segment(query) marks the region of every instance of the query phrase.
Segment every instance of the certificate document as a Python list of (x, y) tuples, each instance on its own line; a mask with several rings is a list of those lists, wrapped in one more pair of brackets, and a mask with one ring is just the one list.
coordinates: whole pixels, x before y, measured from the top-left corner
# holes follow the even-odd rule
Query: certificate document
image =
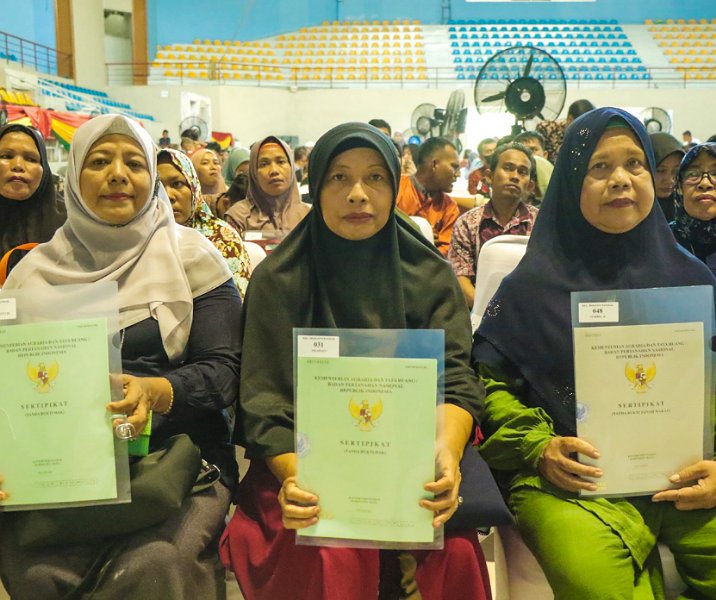
[(582, 491), (580, 495), (617, 496), (648, 494), (673, 487), (667, 478), (680, 469), (704, 458), (706, 367), (704, 356), (704, 322), (574, 327), (575, 385), (577, 404), (577, 435), (595, 446), (602, 456), (596, 461), (580, 455), (580, 461), (600, 467), (604, 474), (594, 482), (599, 486), (596, 492)]
[(361, 546), (361, 541), (392, 547), (434, 543), (433, 514), (418, 505), (419, 499), (431, 497), (422, 487), (435, 479), (436, 400), (438, 360), (431, 358), (396, 358), (339, 356), (297, 356), (296, 417), (299, 485), (319, 496), (321, 511), (317, 525), (297, 531), (302, 543), (321, 543), (320, 539), (308, 540), (304, 538), (332, 538), (336, 544)]
[(1, 505), (7, 510), (25, 509), (40, 505), (114, 499), (118, 496), (113, 433), (110, 416), (104, 407), (110, 400), (107, 329), (106, 318), (34, 323), (0, 326), (0, 380), (2, 384), (2, 399), (0, 403), (0, 472), (4, 477), (3, 489), (9, 492), (10, 498)]

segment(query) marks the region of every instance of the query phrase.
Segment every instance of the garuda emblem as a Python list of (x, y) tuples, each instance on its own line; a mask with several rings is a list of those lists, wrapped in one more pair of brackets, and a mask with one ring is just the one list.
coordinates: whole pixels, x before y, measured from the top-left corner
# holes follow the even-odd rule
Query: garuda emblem
[(371, 406), (367, 400), (363, 400), (359, 405), (351, 399), (349, 402), (349, 408), (351, 415), (356, 421), (357, 427), (362, 431), (370, 431), (375, 427), (375, 423), (381, 416), (383, 409), (382, 399)]
[(637, 363), (636, 368), (632, 368), (629, 363), (626, 364), (625, 369), (625, 376), (632, 384), (632, 388), (638, 393), (644, 393), (650, 388), (649, 384), (654, 378), (656, 374), (656, 366), (653, 362), (646, 369), (642, 363)]
[(59, 364), (54, 360), (47, 368), (44, 362), (40, 362), (36, 368), (32, 363), (27, 363), (26, 371), (28, 377), (33, 383), (37, 392), (42, 393), (48, 393), (52, 387), (52, 383), (59, 373)]

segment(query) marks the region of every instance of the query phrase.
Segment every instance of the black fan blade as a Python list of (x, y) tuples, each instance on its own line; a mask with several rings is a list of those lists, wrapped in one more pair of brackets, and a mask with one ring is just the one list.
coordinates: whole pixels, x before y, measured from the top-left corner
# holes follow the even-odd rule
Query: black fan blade
[(543, 120), (546, 120), (542, 113), (540, 112), (539, 112), (535, 115), (538, 117)]
[(523, 77), (528, 77), (531, 71), (532, 64), (533, 62), (534, 55), (533, 51), (530, 55), (526, 65), (523, 73)]
[(499, 93), (482, 99), (483, 103), (496, 101), (501, 100), (505, 98), (505, 93), (504, 91)]

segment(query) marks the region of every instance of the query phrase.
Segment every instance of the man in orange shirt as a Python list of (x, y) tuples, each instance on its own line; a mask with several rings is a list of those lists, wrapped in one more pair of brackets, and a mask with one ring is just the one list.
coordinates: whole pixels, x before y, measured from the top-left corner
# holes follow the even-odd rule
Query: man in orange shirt
[(428, 139), (419, 146), (417, 172), (412, 176), (402, 176), (397, 198), (397, 206), (410, 216), (419, 216), (427, 219), (433, 230), (434, 241), (438, 250), (446, 257), (452, 233), (452, 228), (460, 213), (457, 203), (448, 195), (459, 173), (459, 158), (456, 147), (447, 139), (435, 137)]

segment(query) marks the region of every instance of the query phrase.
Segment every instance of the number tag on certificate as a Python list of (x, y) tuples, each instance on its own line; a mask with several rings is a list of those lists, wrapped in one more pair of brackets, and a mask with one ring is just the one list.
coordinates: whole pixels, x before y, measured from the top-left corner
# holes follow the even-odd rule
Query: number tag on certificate
[(579, 323), (619, 323), (619, 302), (579, 302)]
[(310, 357), (339, 358), (339, 342), (340, 338), (337, 336), (305, 335), (299, 335), (297, 338), (297, 349), (299, 357)]

